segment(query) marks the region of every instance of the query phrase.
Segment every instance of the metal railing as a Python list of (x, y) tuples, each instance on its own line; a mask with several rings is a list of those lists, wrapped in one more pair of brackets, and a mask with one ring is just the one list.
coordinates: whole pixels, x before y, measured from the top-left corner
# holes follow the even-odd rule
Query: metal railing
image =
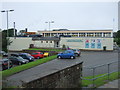
[[(92, 79), (88, 79), (81, 77), (82, 80), (87, 80), (92, 81), (92, 86), (94, 89), (95, 85), (95, 80), (98, 80), (96, 79), (106, 76), (109, 78), (107, 79), (109, 82), (110, 78), (110, 74), (116, 72), (118, 72), (118, 68), (117, 70), (110, 71), (110, 66), (115, 63), (118, 64), (119, 61), (115, 61), (105, 64), (103, 64), (92, 67), (88, 67), (86, 68), (90, 70), (91, 68), (92, 70), (92, 74), (93, 78)], [(95, 76), (95, 72), (97, 68), (102, 67), (104, 66), (107, 66), (107, 72), (100, 76), (96, 77)]]

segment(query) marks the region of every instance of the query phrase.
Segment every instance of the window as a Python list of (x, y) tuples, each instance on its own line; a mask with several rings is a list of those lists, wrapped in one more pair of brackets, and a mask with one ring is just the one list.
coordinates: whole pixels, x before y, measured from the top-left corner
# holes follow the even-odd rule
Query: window
[(79, 33), (80, 38), (81, 37), (85, 37), (85, 33)]
[(93, 37), (94, 35), (94, 33), (87, 33), (87, 37)]
[(95, 33), (95, 37), (102, 37), (102, 33)]
[(45, 42), (48, 43), (48, 41)]
[(52, 43), (52, 41), (49, 42)]
[(43, 43), (43, 41), (40, 42)]
[(111, 37), (111, 33), (107, 32), (105, 33), (103, 33), (103, 37)]

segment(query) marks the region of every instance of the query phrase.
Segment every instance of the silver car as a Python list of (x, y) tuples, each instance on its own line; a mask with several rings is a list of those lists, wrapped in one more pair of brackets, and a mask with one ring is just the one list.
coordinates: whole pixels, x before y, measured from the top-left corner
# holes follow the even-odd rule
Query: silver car
[(80, 49), (72, 49), (74, 52), (75, 56), (80, 56), (81, 54), (81, 53)]

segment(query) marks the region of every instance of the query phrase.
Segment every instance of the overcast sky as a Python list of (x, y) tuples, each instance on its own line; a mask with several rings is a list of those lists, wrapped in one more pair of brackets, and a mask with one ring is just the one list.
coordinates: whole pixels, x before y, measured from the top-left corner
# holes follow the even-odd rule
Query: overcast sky
[[(117, 31), (118, 25), (118, 3), (116, 2), (6, 2), (2, 3), (2, 9), (0, 10), (14, 9), (14, 12), (9, 12), (9, 28), (12, 28), (13, 26), (13, 22), (16, 22), (16, 29), (21, 30), (27, 28), (28, 28), (29, 31), (33, 31), (44, 30), (49, 28), (47, 23), (44, 22), (48, 21), (52, 21), (53, 19), (54, 23), (52, 24), (51, 25), (51, 29), (56, 29), (60, 28), (60, 29), (79, 30), (90, 30), (109, 29), (113, 29), (114, 27), (114, 31)], [(6, 13), (0, 13), (0, 14), (2, 17), (2, 22), (0, 28), (5, 29), (6, 29)], [(114, 18), (114, 22), (113, 20)]]

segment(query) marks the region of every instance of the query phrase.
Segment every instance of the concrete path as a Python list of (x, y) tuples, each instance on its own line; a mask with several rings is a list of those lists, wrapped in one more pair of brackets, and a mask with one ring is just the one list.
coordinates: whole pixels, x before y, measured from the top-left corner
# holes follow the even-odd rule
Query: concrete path
[(100, 88), (119, 88), (120, 90), (120, 86), (118, 82), (120, 81), (120, 79), (116, 79), (118, 80), (115, 80), (103, 85), (104, 86), (97, 87)]

